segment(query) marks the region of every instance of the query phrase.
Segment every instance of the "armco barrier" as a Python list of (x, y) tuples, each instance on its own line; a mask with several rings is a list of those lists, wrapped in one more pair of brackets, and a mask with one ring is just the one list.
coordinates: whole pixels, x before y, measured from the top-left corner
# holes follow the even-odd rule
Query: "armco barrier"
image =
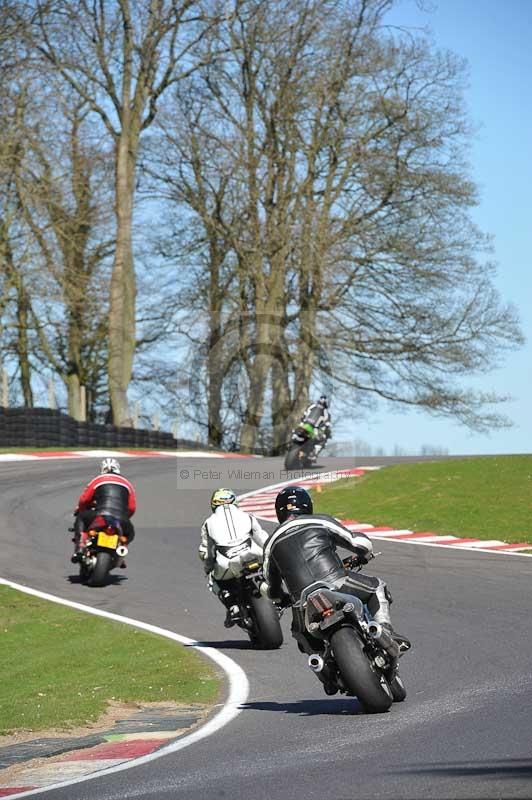
[(171, 449), (182, 447), (193, 449), (206, 447), (196, 442), (175, 439), (172, 434), (164, 432), (120, 427), (89, 422), (79, 422), (59, 411), (45, 408), (0, 408), (0, 447), (88, 447), (122, 449), (132, 448)]

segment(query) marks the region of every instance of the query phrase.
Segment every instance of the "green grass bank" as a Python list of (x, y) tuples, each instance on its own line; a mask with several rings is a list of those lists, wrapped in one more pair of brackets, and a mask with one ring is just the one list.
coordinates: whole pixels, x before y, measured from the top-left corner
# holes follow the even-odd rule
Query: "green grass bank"
[(321, 494), (314, 493), (315, 508), (318, 513), (329, 513), (337, 517), (393, 527), (482, 539), (498, 539), (508, 542), (532, 542), (532, 456), (499, 456), (393, 465), (356, 479), (346, 479), (324, 487)]
[(65, 730), (97, 720), (106, 710), (108, 700), (145, 702), (172, 701), (181, 704), (211, 704), (218, 696), (220, 681), (214, 667), (190, 649), (162, 637), (29, 596), (13, 589), (0, 586), (0, 645), (2, 656), (2, 680), (0, 684), (0, 736), (19, 731), (55, 729)]

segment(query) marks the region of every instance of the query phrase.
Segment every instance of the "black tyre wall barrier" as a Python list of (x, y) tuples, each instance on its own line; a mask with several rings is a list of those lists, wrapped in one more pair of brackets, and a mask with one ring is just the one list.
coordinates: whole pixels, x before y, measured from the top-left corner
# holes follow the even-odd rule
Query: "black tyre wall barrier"
[(130, 448), (173, 449), (184, 447), (191, 449), (206, 448), (201, 443), (185, 440), (178, 440), (170, 433), (166, 432), (127, 428), (88, 422), (79, 422), (60, 411), (44, 408), (0, 408), (0, 448), (13, 447), (86, 447), (126, 449)]

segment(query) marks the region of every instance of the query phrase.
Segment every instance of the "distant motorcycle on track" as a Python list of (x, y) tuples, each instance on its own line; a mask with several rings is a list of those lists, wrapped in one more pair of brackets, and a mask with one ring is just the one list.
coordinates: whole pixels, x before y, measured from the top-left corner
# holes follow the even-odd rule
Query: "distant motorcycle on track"
[(317, 458), (323, 447), (325, 440), (319, 439), (319, 432), (311, 423), (300, 423), (292, 432), (290, 445), (285, 457), (284, 465), (286, 470), (303, 469), (312, 467), (316, 464)]
[(118, 520), (102, 515), (94, 519), (88, 532), (82, 534), (81, 539), (82, 549), (79, 556), (80, 580), (92, 587), (101, 587), (106, 583), (111, 570), (124, 564), (124, 560), (128, 553), (128, 537), (124, 535), (121, 524)]

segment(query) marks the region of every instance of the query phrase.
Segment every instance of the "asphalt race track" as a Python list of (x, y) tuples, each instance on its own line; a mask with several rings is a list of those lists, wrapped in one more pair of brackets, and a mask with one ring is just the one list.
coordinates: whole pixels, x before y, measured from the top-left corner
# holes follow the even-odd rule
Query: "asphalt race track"
[[(154, 624), (212, 644), (235, 659), (247, 672), (251, 688), (249, 701), (238, 717), (219, 733), (195, 745), (151, 763), (43, 795), (51, 800), (121, 800), (129, 797), (150, 800), (250, 799), (255, 800), (380, 800), (402, 798), (530, 798), (532, 794), (532, 665), (531, 560), (515, 556), (477, 553), (381, 541), (377, 545), (382, 554), (371, 566), (388, 581), (394, 596), (393, 617), (396, 628), (412, 638), (415, 649), (402, 660), (402, 674), (409, 694), (405, 703), (394, 705), (389, 713), (375, 716), (361, 714), (356, 700), (326, 696), (289, 635), (289, 613), (284, 616), (285, 644), (278, 652), (253, 652), (242, 630), (224, 630), (222, 606), (206, 590), (197, 551), (200, 524), (209, 511), (208, 499), (214, 486), (229, 485), (241, 492), (285, 479), (279, 459), (186, 459), (169, 459), (131, 459), (122, 467), (138, 488), (137, 537), (131, 549), (127, 571), (122, 571), (113, 584), (99, 590), (81, 586), (69, 558), (71, 545), (66, 530), (80, 489), (96, 470), (98, 460), (0, 463), (1, 497), (0, 521), (1, 563), (0, 576), (45, 591)], [(353, 459), (323, 459), (323, 467), (354, 466)], [(238, 479), (233, 476), (238, 469), (258, 474)], [(493, 531), (496, 538), (504, 538), (504, 531)]]

